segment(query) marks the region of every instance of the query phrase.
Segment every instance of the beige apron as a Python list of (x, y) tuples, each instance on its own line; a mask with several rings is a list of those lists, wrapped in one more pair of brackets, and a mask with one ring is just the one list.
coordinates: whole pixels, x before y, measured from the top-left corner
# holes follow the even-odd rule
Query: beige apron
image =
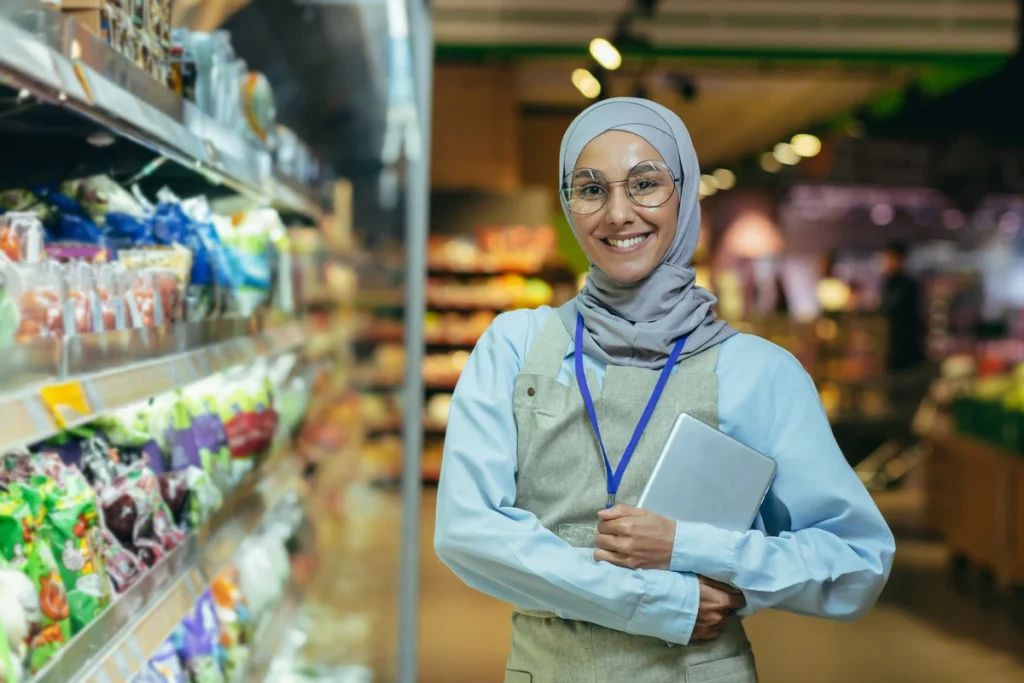
[[(575, 547), (594, 547), (598, 512), (607, 502), (605, 466), (577, 387), (561, 385), (556, 379), (571, 341), (558, 315), (551, 315), (529, 352), (514, 389), (514, 409), (518, 433), (517, 507), (534, 513), (543, 525)], [(739, 619), (732, 616), (718, 640), (673, 647), (658, 639), (624, 633), (588, 623), (560, 619), (552, 614), (517, 608), (512, 618), (513, 636), (504, 683), (757, 683), (753, 655)], [(672, 375), (626, 471), (616, 500), (635, 506), (678, 414), (684, 412), (717, 427), (717, 346), (682, 361), (676, 374)], [(591, 371), (587, 375), (607, 452), (614, 468), (629, 441), (658, 378), (658, 371), (609, 365), (601, 391)]]

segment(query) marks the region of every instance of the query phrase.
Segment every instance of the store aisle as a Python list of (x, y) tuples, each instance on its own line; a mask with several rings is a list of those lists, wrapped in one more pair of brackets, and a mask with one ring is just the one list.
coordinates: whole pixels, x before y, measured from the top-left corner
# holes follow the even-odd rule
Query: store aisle
[[(942, 546), (906, 537), (900, 541), (894, 574), (878, 608), (871, 615), (852, 625), (814, 620), (777, 612), (762, 613), (746, 622), (757, 656), (762, 683), (1010, 683), (1024, 681), (1024, 632), (1013, 629), (1003, 609), (983, 610), (974, 599), (958, 596), (949, 585)], [(430, 545), (436, 491), (427, 489), (423, 501), (423, 548), (420, 619), (420, 683), (501, 683), (509, 635), (509, 608), (466, 587), (435, 558)], [(901, 505), (897, 498), (887, 505), (891, 508)]]

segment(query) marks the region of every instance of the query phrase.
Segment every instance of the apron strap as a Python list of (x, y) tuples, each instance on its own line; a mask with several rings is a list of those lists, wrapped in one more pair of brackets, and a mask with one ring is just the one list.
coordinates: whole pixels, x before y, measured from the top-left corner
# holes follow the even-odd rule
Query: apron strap
[(523, 373), (539, 375), (555, 378), (558, 374), (569, 348), (571, 339), (557, 312), (552, 312), (539, 333), (532, 343), (528, 352), (522, 369)]

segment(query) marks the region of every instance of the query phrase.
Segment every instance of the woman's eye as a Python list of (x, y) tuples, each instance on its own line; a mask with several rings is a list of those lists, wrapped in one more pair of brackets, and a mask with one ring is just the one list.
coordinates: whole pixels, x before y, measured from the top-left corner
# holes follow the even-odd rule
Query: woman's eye
[(589, 198), (602, 196), (600, 195), (604, 193), (604, 189), (601, 185), (593, 184), (575, 188), (576, 195), (582, 198)]
[(634, 192), (649, 192), (658, 187), (660, 185), (657, 181), (650, 179), (640, 179), (633, 182), (632, 187)]

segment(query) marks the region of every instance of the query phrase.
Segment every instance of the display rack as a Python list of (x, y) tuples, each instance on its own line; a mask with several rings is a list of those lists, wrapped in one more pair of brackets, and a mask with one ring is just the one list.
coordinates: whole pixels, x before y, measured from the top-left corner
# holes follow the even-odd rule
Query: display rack
[(76, 337), (66, 341), (51, 339), (6, 348), (0, 357), (0, 447), (6, 449), (45, 440), (68, 428), (90, 421), (103, 414), (187, 385), (227, 369), (248, 363), (259, 357), (272, 356), (299, 346), (306, 337), (303, 326), (297, 322), (255, 333), (248, 333), (248, 319), (215, 321), (164, 328), (139, 329)]
[[(234, 131), (228, 129), (142, 71), (72, 19), (37, 3), (24, 0), (0, 0), (0, 43), (6, 48), (0, 52), (0, 84), (12, 90), (19, 107), (9, 113), (16, 119), (24, 119), (63, 133), (81, 130), (83, 140), (92, 132), (80, 125), (85, 120), (137, 145), (140, 156), (135, 154), (141, 177), (157, 173), (165, 160), (175, 161), (179, 169), (213, 186), (223, 186), (259, 202), (272, 204), (281, 210), (318, 222), (324, 214), (316, 189), (304, 186), (302, 179), (288, 178), (275, 168), (271, 155)], [(73, 158), (69, 164), (51, 158), (52, 168), (80, 168), (86, 149), (93, 148), (86, 158), (99, 168), (115, 166), (114, 160), (124, 164), (124, 156), (113, 144), (61, 145)], [(50, 110), (43, 117), (29, 104), (33, 99)], [(109, 158), (104, 158), (104, 149), (110, 148)]]
[[(279, 458), (265, 466), (266, 473), (256, 471), (245, 479), (211, 520), (168, 555), (57, 654), (47, 667), (33, 678), (33, 683), (129, 683), (192, 608), (200, 596), (217, 576), (228, 567), (240, 546), (299, 477), (292, 460)], [(260, 486), (261, 482), (273, 482), (277, 491), (269, 492)]]

